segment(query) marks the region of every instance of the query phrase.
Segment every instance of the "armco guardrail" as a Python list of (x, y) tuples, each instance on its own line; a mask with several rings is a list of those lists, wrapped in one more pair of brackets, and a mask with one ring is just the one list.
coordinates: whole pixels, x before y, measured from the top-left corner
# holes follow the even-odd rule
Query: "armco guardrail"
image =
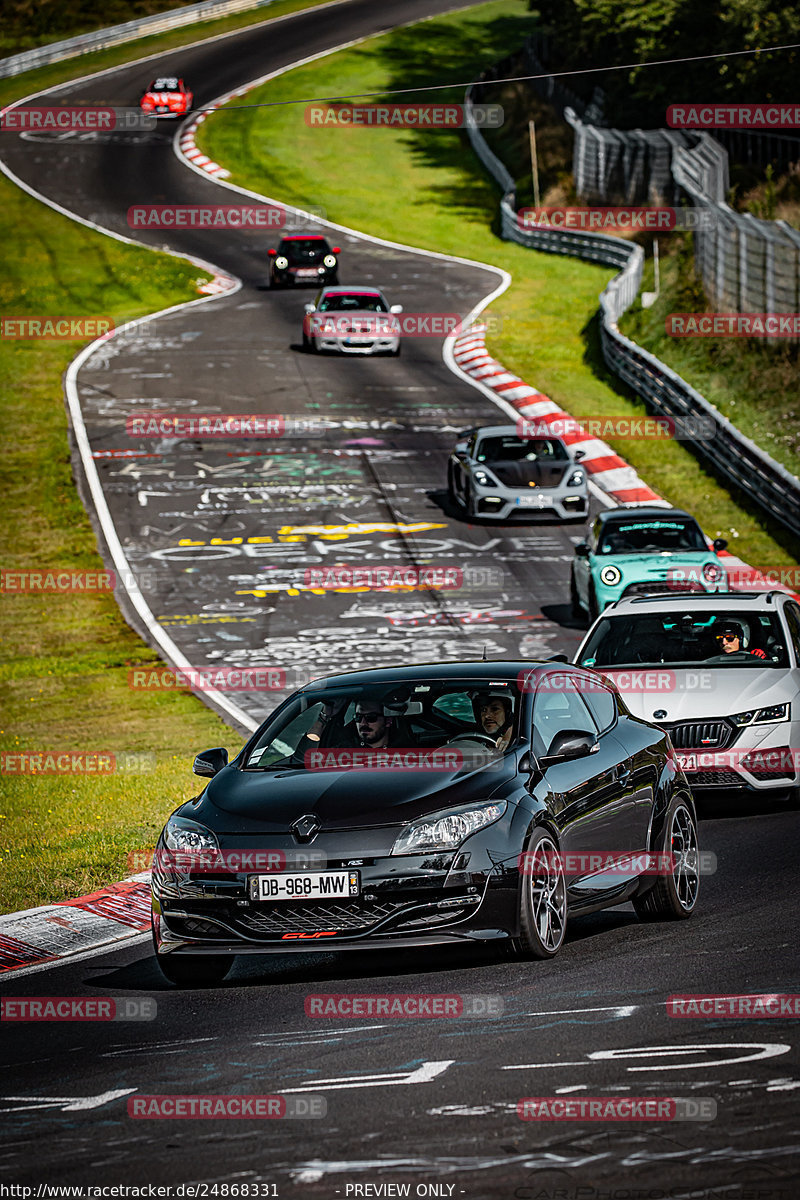
[(600, 295), (602, 350), (606, 363), (661, 415), (696, 419), (705, 436), (691, 443), (697, 453), (784, 527), (800, 538), (800, 481), (736, 429), (717, 409), (666, 365), (618, 331), (617, 322), (636, 297), (641, 283), (644, 253), (638, 244), (606, 235), (544, 227), (526, 228), (517, 217), (515, 180), (486, 143), (472, 115), (472, 87), (465, 96), (467, 134), (474, 151), (502, 188), (501, 225), (503, 238), (543, 251), (577, 257), (621, 269)]
[(7, 78), (44, 65), (124, 43), (143, 36), (154, 34), (198, 22), (270, 5), (275, 0), (204, 0), (199, 3), (167, 12), (138, 19), (38, 47), (4, 59), (0, 59), (0, 78)]

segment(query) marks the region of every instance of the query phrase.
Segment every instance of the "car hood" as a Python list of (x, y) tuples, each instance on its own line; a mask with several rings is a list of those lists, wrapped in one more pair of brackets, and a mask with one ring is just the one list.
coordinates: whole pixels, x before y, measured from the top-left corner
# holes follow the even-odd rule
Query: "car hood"
[[(689, 669), (677, 669), (656, 664), (648, 666), (615, 669), (594, 668), (615, 682), (633, 716), (661, 724), (714, 718), (791, 701), (796, 694), (796, 688), (788, 671), (775, 668), (718, 668), (699, 666)], [(656, 711), (667, 715), (654, 718)]]
[[(573, 464), (564, 461), (553, 463), (517, 461), (487, 463), (486, 468), (505, 486), (512, 489), (527, 489), (533, 485), (537, 487), (554, 487), (560, 483), (567, 469), (572, 468)], [(479, 470), (482, 464), (478, 464)]]
[(445, 808), (486, 799), (517, 770), (513, 757), (501, 764), (464, 775), (448, 771), (311, 770), (243, 771), (230, 764), (211, 781), (200, 799), (180, 809), (181, 815), (197, 820), (219, 833), (286, 833), (300, 816), (314, 813), (321, 823), (321, 832), (398, 825)]

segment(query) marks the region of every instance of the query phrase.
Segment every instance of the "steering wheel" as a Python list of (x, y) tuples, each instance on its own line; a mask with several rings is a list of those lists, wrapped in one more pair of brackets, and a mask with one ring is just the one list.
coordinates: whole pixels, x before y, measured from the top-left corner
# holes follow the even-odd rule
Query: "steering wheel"
[(754, 661), (759, 661), (757, 657), (752, 655), (746, 650), (741, 650), (726, 654), (724, 653), (707, 658), (704, 662), (714, 664), (727, 662), (732, 660), (737, 661), (746, 661), (750, 662)]
[(458, 734), (448, 740), (447, 745), (451, 745), (460, 741), (481, 742), (492, 749), (496, 749), (496, 740), (488, 735), (481, 733), (471, 733), (467, 732)]

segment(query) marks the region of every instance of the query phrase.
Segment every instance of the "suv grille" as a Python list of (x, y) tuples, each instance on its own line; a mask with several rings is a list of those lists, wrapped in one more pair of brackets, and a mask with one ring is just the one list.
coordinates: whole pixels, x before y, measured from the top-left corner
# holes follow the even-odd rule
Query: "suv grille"
[(727, 748), (735, 739), (736, 729), (723, 720), (711, 720), (713, 721), (681, 723), (673, 725), (666, 724), (662, 726), (669, 735), (676, 750), (694, 749), (701, 750), (713, 750)]

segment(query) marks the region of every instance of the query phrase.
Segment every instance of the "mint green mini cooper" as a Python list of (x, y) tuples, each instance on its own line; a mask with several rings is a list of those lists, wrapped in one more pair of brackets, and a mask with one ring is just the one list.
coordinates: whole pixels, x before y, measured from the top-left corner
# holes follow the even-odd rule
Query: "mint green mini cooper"
[(724, 539), (716, 539), (711, 550), (696, 520), (689, 513), (676, 509), (643, 506), (604, 511), (597, 516), (586, 541), (577, 544), (571, 571), (570, 590), (573, 615), (581, 618), (586, 611), (592, 620), (610, 603), (627, 596), (679, 591), (706, 592), (728, 592), (727, 574), (717, 555), (728, 546)]

